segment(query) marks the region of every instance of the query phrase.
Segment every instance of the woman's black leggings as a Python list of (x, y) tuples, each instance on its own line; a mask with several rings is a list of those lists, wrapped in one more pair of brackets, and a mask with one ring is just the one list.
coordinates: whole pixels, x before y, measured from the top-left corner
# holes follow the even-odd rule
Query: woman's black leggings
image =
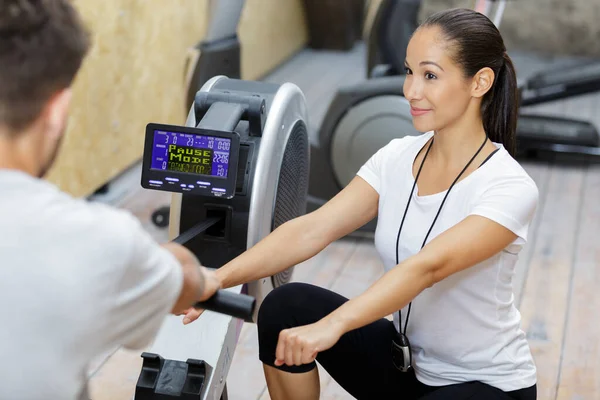
[[(473, 382), (437, 387), (431, 387), (423, 384), (416, 379), (414, 372), (404, 373), (397, 370), (392, 363), (390, 345), (396, 331), (391, 321), (383, 318), (366, 326), (344, 334), (332, 348), (317, 355), (317, 360), (333, 379), (356, 399), (433, 400), (441, 399), (500, 400), (536, 400), (536, 386), (512, 392), (505, 392), (480, 382)], [(301, 283), (289, 283), (274, 290), (265, 298), (258, 315), (259, 357), (263, 363), (285, 371), (296, 373), (309, 371), (316, 367), (315, 363), (298, 366), (274, 366), (276, 348), (280, 331), (284, 329), (310, 324), (318, 321), (343, 304), (347, 299), (334, 292), (313, 285)]]

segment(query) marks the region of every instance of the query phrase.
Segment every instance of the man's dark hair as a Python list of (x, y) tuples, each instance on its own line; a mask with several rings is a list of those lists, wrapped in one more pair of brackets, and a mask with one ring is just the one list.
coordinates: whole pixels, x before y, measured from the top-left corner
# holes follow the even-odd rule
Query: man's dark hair
[(70, 86), (80, 67), (89, 47), (89, 35), (77, 12), (69, 0), (0, 0), (0, 124), (13, 133), (17, 133), (28, 127), (39, 115), (44, 105), (54, 93)]

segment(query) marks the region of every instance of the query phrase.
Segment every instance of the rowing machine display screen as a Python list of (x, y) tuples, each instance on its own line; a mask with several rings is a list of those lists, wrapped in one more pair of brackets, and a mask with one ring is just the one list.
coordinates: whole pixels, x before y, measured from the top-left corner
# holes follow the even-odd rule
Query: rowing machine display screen
[(159, 124), (148, 124), (146, 131), (142, 177), (142, 186), (146, 188), (176, 192), (231, 198), (235, 191), (237, 167), (240, 143), (239, 136), (236, 132), (224, 132), (205, 129)]
[(231, 143), (231, 139), (211, 136), (155, 130), (152, 154), (152, 163), (151, 168), (155, 170), (185, 172), (222, 178), (227, 177)]

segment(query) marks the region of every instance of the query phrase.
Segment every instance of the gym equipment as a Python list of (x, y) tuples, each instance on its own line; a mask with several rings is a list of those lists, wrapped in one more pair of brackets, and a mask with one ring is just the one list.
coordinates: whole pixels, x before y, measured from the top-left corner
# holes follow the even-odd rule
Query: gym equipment
[[(409, 103), (403, 96), (404, 75), (377, 78), (339, 89), (331, 103), (318, 133), (319, 145), (311, 145), (311, 158), (308, 203), (308, 211), (314, 211), (323, 205), (351, 181), (360, 168), (374, 153), (395, 138), (405, 135), (421, 135), (413, 126)], [(352, 235), (374, 232), (377, 220), (372, 220)]]
[[(231, 0), (225, 1), (209, 0), (209, 25), (204, 39), (188, 50), (185, 69), (186, 105), (193, 104), (198, 89), (214, 76), (221, 75), (234, 79), (241, 79), (240, 44), (237, 29), (246, 0)], [(169, 226), (169, 206), (159, 208), (152, 213), (151, 218), (155, 225), (163, 228)]]
[[(359, 169), (375, 152), (389, 143), (392, 139), (408, 135), (421, 135), (413, 126), (409, 103), (403, 96), (404, 74), (393, 74), (403, 67), (404, 59), (389, 57), (391, 65), (375, 66), (370, 70), (373, 77), (363, 82), (339, 89), (329, 107), (318, 133), (318, 144), (311, 145), (311, 164), (308, 211), (314, 211), (334, 196), (352, 180)], [(521, 155), (547, 150), (557, 152), (589, 156), (599, 156), (600, 137), (595, 127), (587, 122), (564, 118), (542, 116), (524, 113), (525, 109), (521, 107), (517, 131), (518, 145)], [(563, 70), (544, 72), (534, 76), (521, 85), (522, 107), (597, 90), (600, 86), (600, 63), (589, 63), (581, 66), (571, 73), (565, 74)], [(376, 25), (389, 26), (400, 29), (397, 25), (408, 27), (412, 26), (415, 9), (419, 5), (413, 0), (383, 0), (375, 20), (375, 25), (372, 30), (376, 35), (383, 36)], [(474, 5), (476, 10), (489, 15), (494, 11), (493, 22), (499, 24), (505, 8), (505, 0), (477, 0)], [(375, 218), (352, 235), (372, 234), (376, 226)], [(411, 4), (410, 12), (395, 21), (389, 20), (399, 13), (396, 9)], [(402, 52), (394, 47), (394, 42), (389, 39), (387, 47), (380, 45), (379, 50), (391, 49), (404, 58), (406, 46)], [(409, 33), (398, 34), (397, 45), (407, 46)], [(496, 3), (494, 9), (491, 3)]]
[(589, 122), (570, 118), (546, 116), (528, 112), (526, 107), (593, 92), (600, 90), (600, 62), (594, 61), (587, 61), (566, 70), (562, 69), (558, 71), (554, 69), (539, 72), (520, 85), (520, 114), (517, 129), (518, 147), (521, 154), (533, 156), (540, 151), (565, 154), (598, 161), (600, 157), (600, 134), (595, 126)]
[(407, 47), (411, 36), (418, 26), (418, 17), (422, 0), (382, 0), (376, 13), (367, 40), (367, 78), (399, 75), (403, 74)]
[[(473, 9), (487, 16), (489, 16), (492, 21), (496, 27), (499, 27), (501, 22), (502, 18), (506, 5), (506, 0), (475, 0), (475, 5), (474, 3)], [(493, 17), (490, 16), (491, 12), (494, 3), (497, 3), (495, 12)]]
[[(279, 84), (245, 81), (218, 76), (209, 80), (196, 95), (185, 126), (148, 123), (146, 132), (141, 183), (144, 188), (173, 192), (170, 213), (170, 236), (190, 249), (207, 268), (219, 268), (258, 242), (283, 223), (306, 212), (309, 165), (309, 141), (307, 133), (307, 110), (304, 96), (298, 87), (290, 83)], [(208, 301), (219, 313), (204, 312), (198, 320), (187, 326), (182, 325), (181, 317), (168, 316), (150, 350), (141, 354), (144, 360), (136, 387), (135, 400), (179, 399), (227, 399), (226, 380), (243, 321), (254, 322), (263, 299), (272, 289), (288, 282), (293, 272), (293, 267), (277, 275), (218, 292), (216, 298)], [(247, 298), (232, 297), (226, 305), (219, 300), (225, 296), (246, 294), (255, 299), (252, 315), (247, 317), (250, 307)]]
[[(413, 33), (419, 25), (418, 19), (422, 2), (421, 0), (382, 0), (377, 10), (368, 36), (367, 57), (367, 78), (373, 78), (387, 76), (403, 75), (407, 47)], [(499, 27), (506, 5), (506, 0), (474, 0), (473, 9), (490, 17), (495, 25)], [(492, 17), (491, 15), (494, 7), (493, 3), (497, 3)]]
[(185, 104), (192, 104), (198, 89), (209, 79), (214, 76), (222, 75), (235, 79), (241, 78), (240, 43), (237, 33), (237, 29), (244, 5), (245, 0), (230, 0), (226, 1), (210, 0), (209, 5), (209, 24), (205, 38), (188, 51), (188, 58), (186, 64), (186, 86), (188, 90)]

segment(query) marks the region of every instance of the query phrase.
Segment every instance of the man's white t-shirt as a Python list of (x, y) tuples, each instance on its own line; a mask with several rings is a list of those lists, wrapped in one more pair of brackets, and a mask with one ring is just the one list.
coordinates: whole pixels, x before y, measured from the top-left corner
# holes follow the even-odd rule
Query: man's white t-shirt
[[(524, 333), (520, 327), (520, 314), (514, 303), (512, 284), (518, 254), (526, 242), (529, 226), (537, 207), (538, 191), (534, 182), (502, 145), (495, 143), (499, 150), (481, 166), (456, 184), (452, 189), (428, 238), (428, 242), (470, 215), (479, 215), (495, 221), (515, 233), (519, 237), (497, 255), (468, 269), (452, 275), (420, 293), (413, 301), (406, 333), (411, 345), (416, 376), (422, 383), (432, 386), (448, 385), (468, 381), (480, 381), (506, 391), (517, 390), (536, 384), (536, 368)], [(434, 133), (430, 132), (421, 135), (395, 139), (372, 156), (358, 172), (380, 195), (375, 244), (387, 272), (396, 266), (396, 240), (399, 228), (414, 181), (412, 166), (417, 155)], [(408, 210), (399, 241), (399, 262), (418, 253), (446, 192), (419, 197), (417, 184)], [(404, 329), (408, 307), (402, 308), (402, 328)], [(398, 313), (394, 313), (394, 324), (398, 330)]]
[(150, 343), (168, 312), (172, 309), (182, 287), (183, 277), (178, 261), (149, 236), (135, 217), (124, 211), (70, 197), (51, 184), (18, 171), (0, 169), (0, 356), (0, 399), (22, 400), (87, 398), (86, 388), (87, 368), (92, 359), (120, 345), (132, 349), (138, 349)]

